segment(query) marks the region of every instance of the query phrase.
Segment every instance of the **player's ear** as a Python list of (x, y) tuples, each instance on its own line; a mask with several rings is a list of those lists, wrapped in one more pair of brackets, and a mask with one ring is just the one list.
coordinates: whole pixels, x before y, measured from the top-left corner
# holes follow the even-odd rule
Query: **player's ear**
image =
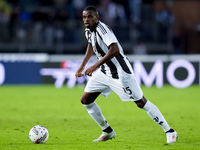
[(99, 20), (99, 14), (95, 15), (97, 16), (97, 20)]
[(99, 19), (99, 15), (97, 14), (95, 14), (95, 18), (97, 22)]

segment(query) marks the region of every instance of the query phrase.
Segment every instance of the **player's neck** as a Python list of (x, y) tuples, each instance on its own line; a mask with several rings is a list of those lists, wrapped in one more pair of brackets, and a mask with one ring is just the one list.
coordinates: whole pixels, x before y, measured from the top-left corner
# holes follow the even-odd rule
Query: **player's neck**
[(97, 26), (99, 22), (98, 20), (91, 28), (89, 28), (91, 32), (94, 32), (95, 31)]

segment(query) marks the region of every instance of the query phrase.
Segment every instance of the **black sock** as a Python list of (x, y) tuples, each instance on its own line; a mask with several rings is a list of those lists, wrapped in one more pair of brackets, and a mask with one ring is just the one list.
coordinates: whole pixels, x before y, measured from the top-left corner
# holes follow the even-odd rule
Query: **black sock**
[(171, 129), (166, 132), (164, 133), (173, 132), (174, 132), (174, 129)]
[(107, 128), (102, 131), (105, 132), (109, 133), (113, 131), (113, 130), (110, 126), (108, 127)]

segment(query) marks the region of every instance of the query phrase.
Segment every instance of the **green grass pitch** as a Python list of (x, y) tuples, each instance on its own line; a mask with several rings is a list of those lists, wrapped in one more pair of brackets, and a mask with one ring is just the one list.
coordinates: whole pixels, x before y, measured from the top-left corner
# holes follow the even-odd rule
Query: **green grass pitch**
[[(0, 86), (0, 150), (9, 150), (13, 149), (26, 150), (43, 150), (41, 149), (54, 150), (137, 150), (195, 150), (200, 149), (200, 88), (197, 84), (184, 89), (177, 89), (169, 85), (165, 85), (164, 87), (159, 89), (155, 87), (148, 88), (143, 86), (142, 87), (145, 97), (155, 104), (160, 110), (171, 127), (173, 127), (178, 133), (179, 137), (177, 142), (173, 144), (166, 144), (166, 137), (163, 130), (158, 124), (154, 123), (144, 110), (137, 108), (134, 102), (122, 102), (114, 92), (107, 98), (101, 96), (96, 100), (109, 124), (113, 127), (117, 134), (116, 139), (111, 140), (104, 142), (93, 143), (92, 140), (98, 138), (101, 133), (101, 129), (90, 117), (85, 109), (80, 102), (80, 98), (83, 92), (83, 88), (77, 88), (70, 89), (65, 86), (57, 90), (53, 85), (35, 86), (3, 86)], [(48, 130), (50, 135), (48, 141), (44, 144), (32, 144), (27, 135), (32, 127), (37, 124), (45, 126)]]

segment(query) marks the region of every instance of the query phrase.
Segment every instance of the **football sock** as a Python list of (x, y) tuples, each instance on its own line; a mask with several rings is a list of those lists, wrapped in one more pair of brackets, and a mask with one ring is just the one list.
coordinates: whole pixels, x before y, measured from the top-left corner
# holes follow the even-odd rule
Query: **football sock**
[(166, 132), (164, 133), (173, 132), (174, 132), (174, 129), (171, 129)]
[(154, 104), (149, 101), (147, 101), (147, 102), (143, 108), (152, 119), (162, 127), (165, 132), (169, 131), (170, 129), (169, 125), (168, 124), (163, 116), (159, 110)]
[(104, 130), (109, 127), (109, 125), (102, 114), (102, 113), (98, 105), (94, 102), (92, 103), (85, 105), (87, 104), (83, 104), (83, 105), (87, 110), (90, 115), (93, 119), (102, 129), (103, 130)]
[(107, 128), (102, 131), (104, 132), (111, 133), (113, 130), (110, 126), (108, 127)]

